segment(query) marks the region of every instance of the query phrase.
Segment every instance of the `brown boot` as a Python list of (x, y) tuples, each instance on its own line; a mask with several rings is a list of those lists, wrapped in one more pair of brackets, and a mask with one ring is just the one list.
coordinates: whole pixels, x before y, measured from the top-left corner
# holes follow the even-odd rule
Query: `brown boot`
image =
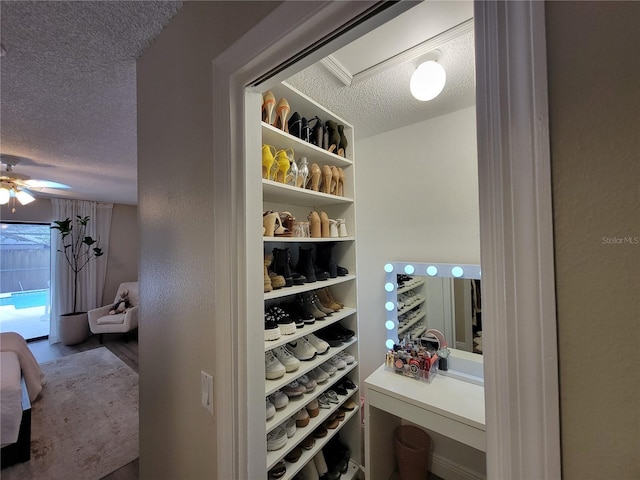
[(270, 283), (273, 289), (278, 289), (284, 287), (286, 284), (285, 278), (281, 275), (276, 274), (274, 271), (269, 268), (272, 262), (272, 256), (268, 254), (265, 258), (265, 268), (268, 276), (270, 280)]
[(327, 292), (327, 287), (322, 289), (316, 290), (316, 293), (320, 302), (324, 307), (337, 311), (341, 309), (340, 305), (329, 299)]
[(265, 258), (264, 263), (264, 294), (273, 290), (271, 280), (268, 273), (267, 266), (268, 266), (270, 262), (268, 262)]

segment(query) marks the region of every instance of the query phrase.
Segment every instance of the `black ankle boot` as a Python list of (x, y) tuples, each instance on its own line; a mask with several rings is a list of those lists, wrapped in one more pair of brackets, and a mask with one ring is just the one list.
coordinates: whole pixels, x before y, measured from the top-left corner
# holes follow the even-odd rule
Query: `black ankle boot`
[(289, 287), (293, 286), (293, 279), (291, 270), (289, 264), (287, 260), (289, 252), (288, 253), (288, 248), (282, 249), (274, 248), (272, 254), (273, 252), (273, 259), (270, 267), (275, 273), (284, 277), (285, 281), (285, 286)]
[(315, 269), (313, 264), (312, 253), (312, 248), (306, 249), (299, 246), (299, 253), (298, 262), (296, 268), (296, 272), (300, 273), (306, 277), (306, 283), (312, 283), (316, 282), (316, 278)]
[(330, 242), (326, 243), (320, 243), (316, 245), (316, 264), (322, 269), (328, 272), (330, 278), (335, 278), (338, 276), (337, 269), (337, 265), (334, 259), (333, 250), (336, 242)]
[(292, 264), (291, 258), (291, 254), (288, 248), (286, 248), (286, 262), (292, 275), (293, 285), (304, 285), (306, 282), (306, 277), (295, 269)]

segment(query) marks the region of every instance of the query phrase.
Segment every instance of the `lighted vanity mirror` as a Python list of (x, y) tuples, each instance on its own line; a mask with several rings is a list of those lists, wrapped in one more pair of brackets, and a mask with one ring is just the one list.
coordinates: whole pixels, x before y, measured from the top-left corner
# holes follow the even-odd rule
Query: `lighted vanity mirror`
[(429, 329), (439, 330), (444, 336), (451, 353), (450, 359), (451, 369), (460, 370), (474, 377), (483, 377), (482, 346), (481, 285), (480, 279), (481, 270), (479, 265), (409, 262), (389, 262), (384, 265), (385, 274), (386, 346), (388, 350), (403, 339), (411, 339), (422, 336)]

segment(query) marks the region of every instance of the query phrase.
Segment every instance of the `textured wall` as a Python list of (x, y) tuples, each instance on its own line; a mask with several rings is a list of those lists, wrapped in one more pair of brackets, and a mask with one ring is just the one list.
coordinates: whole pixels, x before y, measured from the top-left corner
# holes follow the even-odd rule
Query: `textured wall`
[(559, 346), (563, 475), (565, 479), (640, 479), (640, 239), (640, 28), (640, 2), (546, 2), (552, 168)]
[(137, 215), (137, 206), (115, 204), (113, 208), (109, 247), (109, 254), (102, 305), (110, 304), (114, 300), (119, 284), (128, 281), (136, 281), (138, 277), (139, 237)]
[(141, 253), (140, 260), (141, 313), (139, 335), (140, 371), (140, 477), (146, 479), (193, 479), (216, 478), (216, 421), (201, 407), (200, 388), (200, 370), (213, 372), (217, 359), (214, 351), (213, 284), (214, 260), (210, 252), (214, 228), (229, 228), (215, 223), (212, 186), (215, 173), (212, 114), (212, 60), (276, 6), (267, 2), (186, 2), (182, 9), (138, 62), (138, 185)]

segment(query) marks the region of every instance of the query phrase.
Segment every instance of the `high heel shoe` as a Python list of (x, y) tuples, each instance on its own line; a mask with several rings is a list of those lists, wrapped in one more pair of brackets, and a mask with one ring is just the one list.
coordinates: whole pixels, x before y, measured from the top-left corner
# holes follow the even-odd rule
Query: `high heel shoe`
[(340, 218), (336, 220), (337, 222), (337, 226), (340, 238), (341, 237), (346, 237), (348, 236), (346, 227), (346, 223), (345, 219), (340, 219)]
[(298, 181), (299, 170), (293, 154), (293, 149), (287, 149), (292, 152), (288, 155), (290, 164), (289, 171), (285, 183), (291, 185), (296, 186)]
[(275, 181), (281, 183), (285, 183), (287, 173), (290, 167), (290, 161), (288, 156), (286, 150), (279, 150), (276, 155), (277, 169), (274, 178)]
[(302, 133), (301, 132), (301, 118), (298, 112), (294, 112), (288, 121), (288, 125), (289, 133), (297, 138), (301, 138)]
[(308, 218), (310, 229), (310, 234), (311, 238), (321, 238), (321, 223), (319, 215), (316, 211), (311, 211), (308, 216)]
[(309, 170), (306, 157), (302, 157), (299, 164), (298, 169), (298, 178), (296, 186), (301, 188), (305, 188), (308, 180), (309, 174)]
[(290, 107), (287, 100), (283, 96), (278, 102), (276, 109), (276, 114), (275, 123), (272, 125), (276, 128), (280, 129), (288, 134), (288, 129), (287, 118), (290, 112)]
[(274, 156), (276, 153), (276, 148), (270, 145), (264, 144), (262, 147), (262, 178), (267, 179), (271, 179), (271, 173), (275, 160)]
[(329, 194), (331, 190), (332, 180), (332, 168), (325, 164), (322, 168), (322, 192), (328, 194)]
[(310, 168), (310, 175), (309, 179), (307, 183), (307, 188), (312, 190), (318, 192), (319, 188), (321, 174), (321, 170), (319, 166), (315, 163), (313, 163)]
[(328, 130), (328, 146), (327, 150), (330, 152), (334, 152), (338, 149), (340, 142), (340, 136), (336, 122), (330, 120), (326, 122)]
[(338, 172), (338, 181), (336, 191), (336, 195), (343, 196), (344, 196), (344, 186), (345, 176), (344, 171), (341, 167), (337, 168)]
[(338, 125), (338, 130), (340, 137), (337, 154), (342, 157), (346, 157), (346, 151), (348, 144), (347, 138), (344, 132), (344, 126), (342, 125)]
[(329, 194), (330, 193), (336, 195), (338, 195), (339, 172), (338, 168), (332, 165), (331, 170), (331, 186)]
[(330, 230), (329, 219), (327, 213), (323, 211), (322, 210), (319, 214), (321, 229), (321, 237), (324, 238), (330, 238)]
[(309, 121), (309, 126), (315, 119), (316, 123), (313, 127), (310, 126), (311, 131), (310, 136), (310, 143), (323, 149), (324, 125), (318, 116), (316, 116)]
[(263, 213), (263, 226), (265, 230), (264, 236), (270, 237), (277, 236), (291, 236), (291, 231), (283, 226), (280, 216), (277, 212), (268, 211)]
[(329, 226), (330, 238), (335, 238), (339, 237), (339, 234), (337, 226), (337, 221), (332, 219), (329, 219)]
[(275, 97), (271, 91), (266, 91), (262, 96), (262, 121), (271, 125), (271, 119), (276, 103)]

